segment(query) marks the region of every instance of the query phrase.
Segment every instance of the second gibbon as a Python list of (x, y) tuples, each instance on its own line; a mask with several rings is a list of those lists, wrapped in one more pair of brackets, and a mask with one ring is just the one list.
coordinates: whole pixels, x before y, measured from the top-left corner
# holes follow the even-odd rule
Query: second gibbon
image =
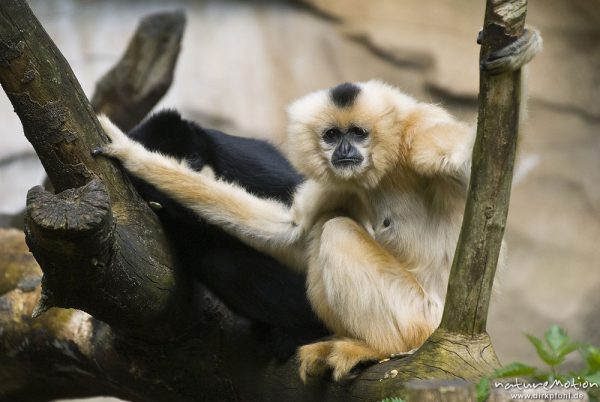
[[(317, 91), (298, 100), (289, 107), (288, 145), (291, 162), (308, 179), (296, 190), (291, 207), (277, 201), (258, 197), (233, 184), (193, 171), (185, 163), (147, 150), (124, 134), (106, 118), (99, 119), (112, 142), (95, 152), (118, 159), (129, 172), (156, 187), (203, 218), (256, 249), (272, 256), (287, 266), (306, 272), (308, 297), (317, 315), (336, 336), (330, 339), (301, 347), (299, 353), (301, 377), (320, 374), (331, 368), (336, 380), (344, 376), (359, 362), (383, 358), (395, 353), (408, 352), (420, 346), (440, 323), (450, 269), (463, 217), (475, 132), (474, 127), (457, 120), (441, 107), (420, 102), (379, 80), (355, 84), (345, 83), (328, 90)], [(520, 45), (490, 59), (494, 72), (517, 68), (531, 59), (542, 44), (536, 31), (528, 31)]]

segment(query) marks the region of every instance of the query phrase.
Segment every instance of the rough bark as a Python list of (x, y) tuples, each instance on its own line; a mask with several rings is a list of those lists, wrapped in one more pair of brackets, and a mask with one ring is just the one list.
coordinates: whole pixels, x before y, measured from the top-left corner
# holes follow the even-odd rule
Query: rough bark
[[(513, 72), (496, 75), (481, 73), (477, 133), (473, 154), (470, 185), (461, 232), (453, 263), (441, 328), (469, 335), (485, 334), (489, 302), (508, 212), (509, 203), (517, 141), (521, 100), (521, 69)], [(493, 51), (501, 48), (518, 38), (523, 32), (528, 0), (487, 0), (480, 60)]]
[[(303, 401), (326, 400), (373, 400), (412, 393), (409, 380), (448, 378), (474, 379), (490, 372), (498, 363), (484, 326), (495, 264), (506, 213), (514, 148), (518, 73), (492, 78), (483, 75), (479, 126), (472, 180), (463, 231), (474, 230), (479, 236), (461, 235), (448, 294), (448, 304), (441, 328), (412, 356), (371, 366), (354, 380), (336, 384), (327, 379), (312, 379), (306, 386), (300, 382), (294, 358), (280, 366), (261, 355), (248, 325), (233, 318), (206, 294), (200, 292), (199, 303), (190, 303), (191, 292), (176, 271), (176, 265), (158, 221), (119, 169), (105, 159), (93, 160), (89, 155), (90, 149), (105, 142), (93, 112), (70, 69), (23, 0), (5, 0), (0, 3), (0, 79), (58, 194), (35, 188), (28, 195), (27, 242), (44, 271), (42, 290), (21, 278), (8, 284), (0, 296), (0, 324), (4, 330), (0, 339), (0, 396), (13, 399), (110, 394), (133, 400), (276, 400)], [(495, 37), (518, 33), (512, 29), (520, 24), (502, 22), (501, 2), (489, 0), (484, 26), (487, 32), (482, 55), (504, 43)], [(78, 308), (89, 313), (55, 308), (41, 314), (49, 306)], [(59, 375), (46, 381), (44, 375), (58, 370)], [(477, 285), (477, 292), (462, 288), (464, 284)], [(189, 309), (190, 305), (201, 305), (200, 311)], [(34, 311), (42, 315), (29, 318)], [(490, 189), (503, 192), (490, 194)]]
[[(105, 219), (96, 223), (109, 233), (105, 236), (97, 239), (98, 247), (88, 250), (85, 236), (80, 236), (92, 222), (68, 221), (67, 210), (50, 210), (56, 203), (40, 204), (40, 214), (53, 217), (45, 222), (29, 218), (28, 241), (31, 249), (38, 261), (48, 261), (44, 281), (56, 284), (52, 288), (44, 286), (44, 296), (41, 300), (40, 311), (50, 306), (77, 307), (85, 306), (87, 311), (99, 319), (108, 320), (127, 331), (165, 336), (165, 325), (184, 318), (184, 314), (178, 312), (182, 306), (185, 292), (172, 292), (177, 283), (173, 258), (169, 252), (168, 244), (157, 218), (139, 196), (121, 171), (110, 162), (93, 158), (88, 150), (107, 141), (96, 119), (95, 114), (69, 66), (24, 2), (20, 1), (3, 1), (0, 6), (0, 81), (22, 122), (25, 134), (37, 153), (57, 193), (85, 186), (93, 182), (97, 184), (95, 196), (109, 197), (111, 206), (105, 213)], [(86, 284), (75, 279), (65, 282), (75, 272), (85, 273), (88, 279), (95, 278), (97, 282), (88, 284), (90, 292), (73, 292)], [(64, 259), (52, 261), (57, 244), (47, 240), (53, 237), (63, 242)], [(77, 203), (79, 194), (72, 192), (61, 195), (64, 201)], [(60, 219), (67, 220), (68, 227), (61, 227)]]

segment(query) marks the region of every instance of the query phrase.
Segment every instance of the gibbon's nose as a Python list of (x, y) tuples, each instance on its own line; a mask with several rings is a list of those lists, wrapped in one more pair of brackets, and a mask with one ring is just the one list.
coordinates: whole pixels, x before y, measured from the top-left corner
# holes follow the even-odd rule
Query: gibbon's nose
[(356, 152), (355, 148), (351, 145), (349, 141), (343, 139), (341, 143), (338, 148), (340, 153), (341, 158), (342, 157), (350, 157), (350, 155), (353, 151)]
[(363, 158), (359, 151), (348, 141), (346, 139), (342, 139), (341, 143), (337, 147), (332, 156), (332, 162), (335, 166), (344, 165), (342, 166), (356, 165), (361, 163)]

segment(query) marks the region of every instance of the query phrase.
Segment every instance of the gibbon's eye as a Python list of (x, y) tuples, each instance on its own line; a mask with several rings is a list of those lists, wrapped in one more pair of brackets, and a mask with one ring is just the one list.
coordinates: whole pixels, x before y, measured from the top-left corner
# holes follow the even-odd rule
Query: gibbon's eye
[(323, 135), (323, 140), (328, 144), (333, 144), (337, 143), (342, 134), (340, 130), (337, 128), (330, 128), (325, 131)]
[(348, 130), (348, 133), (352, 135), (356, 140), (361, 141), (362, 141), (368, 137), (368, 131), (360, 127), (355, 126), (351, 126)]

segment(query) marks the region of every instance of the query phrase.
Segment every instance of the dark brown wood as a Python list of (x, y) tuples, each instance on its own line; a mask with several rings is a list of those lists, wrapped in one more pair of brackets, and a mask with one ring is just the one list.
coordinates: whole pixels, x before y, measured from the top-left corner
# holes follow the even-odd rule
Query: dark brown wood
[[(92, 158), (89, 150), (104, 143), (107, 139), (95, 117), (95, 113), (66, 61), (48, 36), (24, 1), (8, 0), (0, 2), (0, 81), (23, 125), (25, 135), (32, 144), (42, 163), (58, 196), (64, 202), (76, 203), (79, 195), (70, 189), (76, 189), (101, 179), (103, 191), (110, 200), (113, 226), (110, 231), (115, 243), (112, 248), (120, 251), (111, 256), (110, 269), (104, 273), (104, 279), (96, 284), (96, 296), (79, 292), (79, 301), (75, 299), (68, 284), (77, 281), (77, 274), (87, 271), (92, 255), (79, 252), (95, 241), (66, 233), (80, 229), (71, 227), (51, 232), (42, 225), (43, 220), (30, 219), (27, 230), (29, 244), (33, 253), (47, 272), (47, 281), (55, 284), (48, 292), (47, 302), (66, 307), (86, 308), (98, 318), (117, 325), (124, 324), (123, 329), (145, 337), (162, 336), (168, 333), (164, 327), (167, 323), (183, 319), (181, 315), (173, 312), (185, 310), (176, 304), (188, 299), (182, 286), (181, 295), (170, 292), (176, 286), (175, 263), (158, 219), (137, 193), (123, 172), (108, 160)], [(29, 208), (29, 218), (43, 214), (67, 219), (64, 210), (51, 210), (50, 205), (58, 207), (60, 203), (38, 204)], [(58, 242), (63, 249), (62, 260), (55, 260)], [(95, 259), (107, 264), (108, 255), (97, 255)], [(73, 281), (60, 279), (72, 277)], [(99, 243), (106, 242), (98, 238)]]
[(179, 55), (185, 24), (185, 16), (182, 11), (157, 13), (147, 16), (141, 21), (124, 54), (117, 64), (106, 74), (99, 81), (91, 101), (93, 107), (97, 112), (110, 116), (111, 120), (124, 131), (128, 131), (144, 118), (147, 114), (169, 89), (173, 80), (175, 66)]
[[(98, 82), (91, 102), (96, 113), (108, 115), (113, 122), (126, 131), (133, 127), (144, 118), (168, 90), (172, 84), (174, 72), (181, 46), (186, 21), (183, 11), (155, 13), (147, 16), (142, 20), (130, 41), (126, 51), (121, 58)], [(11, 215), (0, 215), (0, 227), (24, 228), (24, 211)]]

